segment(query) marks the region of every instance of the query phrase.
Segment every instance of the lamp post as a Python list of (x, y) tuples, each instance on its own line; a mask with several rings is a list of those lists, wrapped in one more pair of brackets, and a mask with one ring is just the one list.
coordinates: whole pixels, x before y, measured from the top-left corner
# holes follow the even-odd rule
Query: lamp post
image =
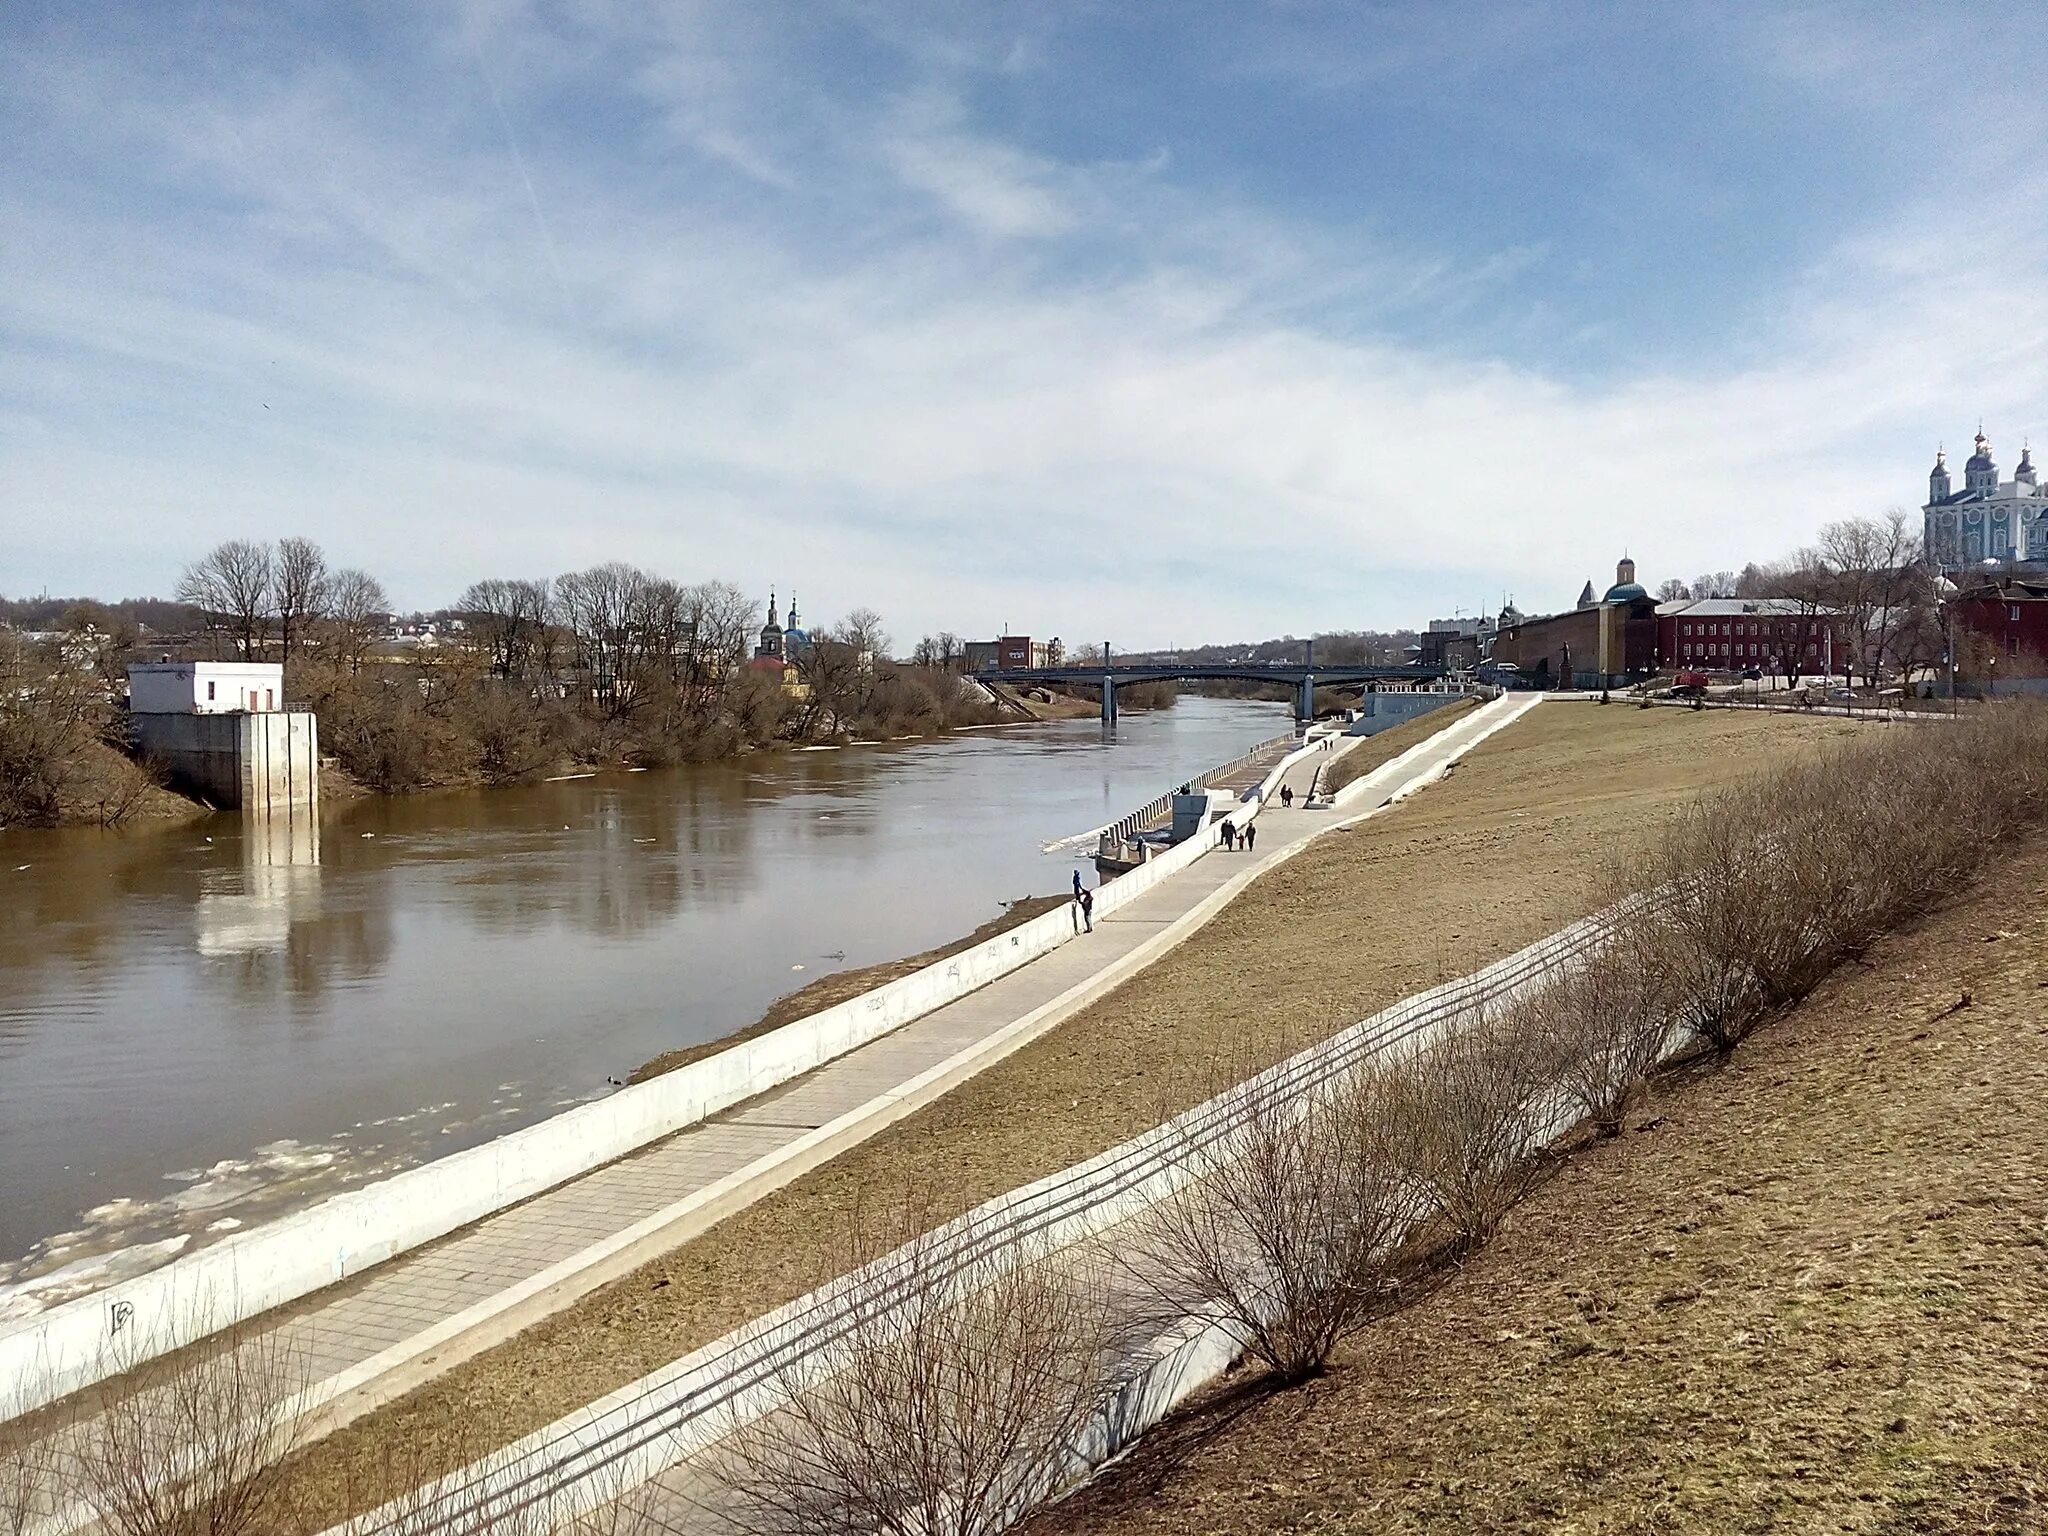
[(1958, 705), (1956, 689), (1954, 639), (1953, 632), (1953, 602), (1945, 598), (1939, 601), (1943, 618), (1944, 642), (1944, 660), (1952, 716), (1958, 713)]

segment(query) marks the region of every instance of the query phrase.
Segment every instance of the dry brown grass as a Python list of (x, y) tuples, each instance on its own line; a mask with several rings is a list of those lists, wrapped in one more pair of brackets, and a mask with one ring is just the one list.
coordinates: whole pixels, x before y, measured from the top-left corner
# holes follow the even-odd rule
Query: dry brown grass
[(1224, 1393), (1150, 1438), (1120, 1470), (1026, 1528), (1035, 1536), (1149, 1532), (1587, 1533), (1692, 1536), (1761, 1531), (2034, 1535), (2048, 1529), (2048, 927), (2048, 845), (2037, 840), (1958, 904), (1876, 945), (1719, 1067), (1663, 1077), (1617, 1141), (1590, 1140), (1522, 1207), (1498, 1241), (1432, 1295), (1354, 1340), (1313, 1390), (1252, 1400)]
[(1442, 706), (1422, 716), (1368, 737), (1333, 760), (1317, 787), (1319, 795), (1331, 795), (1413, 746), (1453, 723), (1480, 706), (1475, 698)]
[(1859, 727), (1787, 716), (1618, 710), (1549, 703), (1478, 749), (1452, 777), (1390, 815), (1326, 838), (1250, 887), (1201, 933), (1127, 986), (932, 1105), (660, 1259), (328, 1440), (305, 1458), (306, 1481), (340, 1505), (351, 1473), (398, 1439), (449, 1466), (476, 1438), (510, 1440), (602, 1395), (828, 1279), (845, 1217), (872, 1188), (916, 1188), (939, 1219), (1118, 1142), (1205, 1095), (1204, 1078), (1188, 1064), (1214, 1059), (1224, 1045), (1262, 1066), (1299, 1046), (1299, 1019), (1351, 1020), (1554, 930), (1598, 901), (1600, 857), (1647, 841), (1662, 818), (1707, 787)]

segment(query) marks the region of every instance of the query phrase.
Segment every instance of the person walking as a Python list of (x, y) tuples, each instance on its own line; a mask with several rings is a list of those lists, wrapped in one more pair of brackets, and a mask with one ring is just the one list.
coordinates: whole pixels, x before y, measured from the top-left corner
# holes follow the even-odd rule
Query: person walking
[(1256, 823), (1254, 822), (1246, 825), (1243, 831), (1244, 847), (1246, 852), (1251, 852), (1255, 849)]
[(1281, 788), (1281, 798), (1283, 807), (1291, 808), (1293, 797), (1291, 786), (1283, 784)]
[(1092, 934), (1092, 917), (1093, 891), (1084, 887), (1081, 891), (1079, 897), (1079, 914), (1087, 932)]

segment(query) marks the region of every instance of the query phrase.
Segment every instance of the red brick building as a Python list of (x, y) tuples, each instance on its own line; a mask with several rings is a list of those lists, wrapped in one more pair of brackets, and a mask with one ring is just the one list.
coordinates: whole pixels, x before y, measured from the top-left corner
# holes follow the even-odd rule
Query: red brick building
[(1634, 562), (1625, 559), (1617, 564), (1617, 581), (1597, 600), (1589, 582), (1574, 610), (1505, 624), (1495, 635), (1490, 657), (1496, 663), (1512, 664), (1526, 681), (1540, 688), (1569, 687), (1588, 689), (1616, 687), (1648, 675), (1655, 664), (1658, 633), (1657, 604), (1635, 580)]
[(1002, 668), (1031, 669), (1057, 665), (1060, 658), (1060, 643), (1057, 638), (1046, 642), (1035, 641), (1027, 636), (1008, 635), (997, 638), (997, 664)]
[(1660, 604), (1657, 613), (1659, 668), (1666, 670), (1689, 669), (1739, 672), (1752, 667), (1766, 673), (1830, 674), (1839, 670), (1847, 654), (1840, 616), (1788, 599), (1687, 599)]
[(2013, 676), (2005, 669), (2015, 662), (2031, 676), (2048, 670), (2048, 584), (2009, 578), (1966, 585), (1951, 601), (1951, 616), (1958, 638), (1959, 665), (1969, 665), (1964, 652), (1963, 635), (1974, 637), (1986, 660), (1997, 656), (2000, 673)]

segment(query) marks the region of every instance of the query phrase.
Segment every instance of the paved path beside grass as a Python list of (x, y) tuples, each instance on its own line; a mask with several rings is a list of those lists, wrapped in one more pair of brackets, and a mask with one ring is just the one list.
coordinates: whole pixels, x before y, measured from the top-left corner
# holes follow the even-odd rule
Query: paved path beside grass
[[(1304, 810), (1302, 800), (1325, 754), (1312, 754), (1287, 772), (1298, 803), (1288, 810), (1274, 797), (1258, 815), (1257, 854), (1216, 850), (1095, 924), (1097, 930), (792, 1082), (524, 1202), (248, 1325), (242, 1347), (291, 1360), (308, 1384), (307, 1405), (323, 1433), (411, 1389), (617, 1277), (886, 1126), (1099, 997), (1181, 941), (1220, 907), (1226, 884), (1277, 862), (1333, 821), (1330, 809)], [(1348, 800), (1355, 809), (1371, 807), (1418, 774), (1439, 772), (1485, 734), (1497, 713), (1479, 709), (1450, 725), (1418, 750), (1363, 777)], [(58, 1432), (68, 1446), (92, 1428), (88, 1420)], [(51, 1535), (79, 1524), (74, 1512), (47, 1524)]]

